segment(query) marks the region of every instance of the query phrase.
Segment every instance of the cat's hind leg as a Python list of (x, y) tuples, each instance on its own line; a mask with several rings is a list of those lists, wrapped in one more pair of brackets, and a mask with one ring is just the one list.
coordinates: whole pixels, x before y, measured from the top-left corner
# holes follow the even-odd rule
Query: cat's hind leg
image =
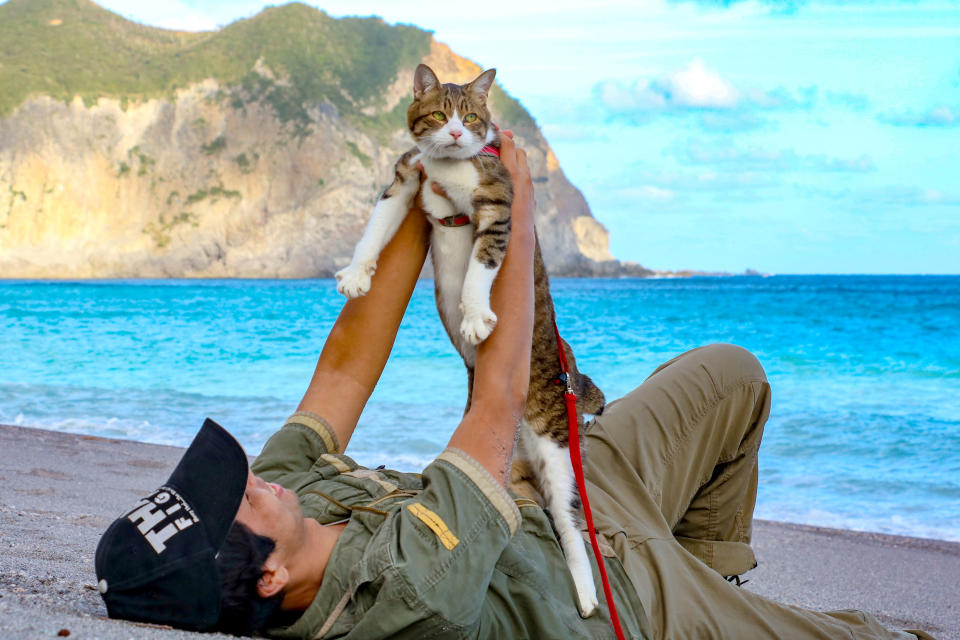
[(574, 511), (574, 505), (579, 505), (575, 481), (568, 448), (559, 444), (546, 435), (537, 435), (524, 420), (520, 430), (520, 443), (528, 459), (535, 469), (540, 491), (550, 509), (557, 535), (575, 586), (580, 613), (584, 617), (591, 615), (599, 603), (591, 566), (584, 542), (577, 525), (577, 518)]
[(335, 274), (337, 281), (337, 290), (346, 297), (353, 298), (365, 295), (370, 289), (372, 276), (375, 272), (378, 258), (381, 251), (392, 238), (409, 211), (411, 203), (419, 187), (419, 172), (415, 164), (418, 153), (417, 149), (412, 149), (402, 156), (396, 165), (394, 181), (384, 190), (377, 202), (362, 236), (355, 248), (352, 260), (349, 265)]

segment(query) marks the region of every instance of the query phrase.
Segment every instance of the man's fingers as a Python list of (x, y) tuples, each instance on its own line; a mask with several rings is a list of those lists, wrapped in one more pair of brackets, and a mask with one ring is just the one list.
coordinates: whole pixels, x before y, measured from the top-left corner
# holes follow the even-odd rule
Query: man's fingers
[(516, 161), (517, 171), (520, 177), (524, 179), (528, 179), (530, 174), (529, 167), (527, 160), (527, 155), (524, 149), (518, 148), (516, 151)]
[(507, 137), (512, 141), (514, 136), (514, 134), (512, 130), (505, 130), (501, 131), (501, 134)]
[[(439, 196), (440, 196), (449, 200), (449, 197), (446, 191), (438, 183), (434, 182), (431, 185), (432, 191)], [(417, 161), (416, 165), (420, 173), (420, 181), (421, 189), (427, 177), (423, 164), (419, 161)]]
[[(437, 182), (433, 182), (431, 186), (433, 192), (442, 197), (449, 199), (449, 197), (445, 190)], [(423, 164), (419, 161), (417, 161), (416, 165), (420, 173), (420, 180), (421, 188), (426, 178), (427, 178)]]
[(517, 165), (516, 147), (512, 137), (505, 136), (501, 138), (500, 153), (501, 160), (509, 172), (513, 173)]

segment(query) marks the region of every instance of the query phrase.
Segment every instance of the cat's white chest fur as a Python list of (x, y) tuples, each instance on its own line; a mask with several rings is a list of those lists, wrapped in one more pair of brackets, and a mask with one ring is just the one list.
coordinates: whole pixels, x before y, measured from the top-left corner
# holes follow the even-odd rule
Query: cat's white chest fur
[[(474, 247), (473, 226), (447, 227), (439, 224), (437, 220), (461, 214), (470, 215), (472, 220), (473, 209), (472, 198), (479, 181), (479, 174), (473, 163), (468, 160), (426, 158), (421, 156), (420, 160), (428, 177), (421, 191), (424, 209), (432, 217), (433, 231), (431, 239), (431, 251), (434, 268), (438, 308), (442, 320), (452, 341), (469, 366), (474, 366), (476, 348), (463, 335), (460, 329), (464, 318), (462, 302), (469, 302), (474, 296), (471, 291), (463, 291)], [(433, 192), (431, 182), (439, 184), (447, 195), (446, 199)], [(489, 283), (485, 294), (477, 292), (479, 296), (489, 296)]]
[[(479, 174), (473, 163), (469, 160), (441, 158), (431, 158), (421, 155), (419, 159), (428, 178), (423, 190), (423, 204), (428, 213), (439, 219), (460, 213), (473, 213), (472, 196), (479, 182)], [(445, 190), (448, 200), (432, 192), (430, 182), (436, 182)], [(455, 210), (451, 211), (451, 202)]]

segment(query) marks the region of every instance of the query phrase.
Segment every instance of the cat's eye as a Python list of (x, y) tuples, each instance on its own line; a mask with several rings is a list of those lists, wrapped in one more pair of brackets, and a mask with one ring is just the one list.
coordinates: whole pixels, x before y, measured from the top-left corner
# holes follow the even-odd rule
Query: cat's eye
[(436, 111), (432, 113), (433, 117), (439, 121), (443, 121), (446, 120), (446, 116), (443, 112), (439, 111)]
[(464, 118), (464, 123), (469, 123), (474, 122), (477, 118), (477, 114), (475, 113), (469, 113), (471, 114), (467, 114)]

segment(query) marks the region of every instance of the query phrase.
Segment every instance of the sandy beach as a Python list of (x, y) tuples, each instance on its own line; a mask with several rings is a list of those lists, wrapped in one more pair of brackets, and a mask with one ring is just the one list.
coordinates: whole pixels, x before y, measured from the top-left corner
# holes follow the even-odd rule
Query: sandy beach
[[(143, 495), (164, 481), (181, 454), (180, 448), (0, 425), (0, 639), (55, 638), (226, 638), (231, 636), (189, 633), (162, 627), (109, 620), (95, 585), (93, 557), (98, 537), (111, 521)], [(760, 565), (746, 576), (746, 588), (789, 603), (820, 609), (854, 608), (869, 611), (891, 628), (922, 628), (941, 640), (960, 640), (960, 543), (757, 521), (754, 544)]]

